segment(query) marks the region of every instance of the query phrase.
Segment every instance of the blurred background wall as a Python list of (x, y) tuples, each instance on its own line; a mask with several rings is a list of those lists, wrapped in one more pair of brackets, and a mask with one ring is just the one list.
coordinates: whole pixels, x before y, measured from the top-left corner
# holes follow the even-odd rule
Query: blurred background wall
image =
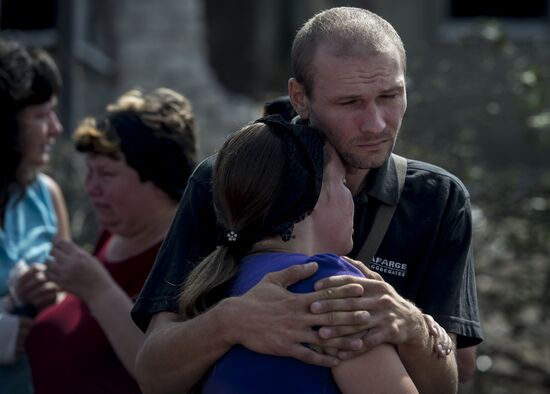
[(438, 164), (457, 174), (471, 191), (474, 206), (477, 277), (483, 324), (487, 338), (478, 351), (478, 372), (472, 382), (461, 386), (461, 393), (550, 393), (550, 171), (550, 0), (526, 0), (509, 4), (491, 0), (365, 0), (347, 1), (325, 0), (117, 0), (0, 0), (0, 33), (49, 49), (56, 57), (66, 82), (60, 108), (66, 136), (57, 144), (55, 159), (50, 170), (63, 186), (70, 207), (74, 237), (80, 243), (92, 246), (97, 229), (82, 189), (83, 163), (71, 148), (70, 136), (77, 122), (86, 116), (102, 114), (105, 105), (133, 86), (149, 89), (164, 85), (183, 93), (193, 102), (199, 125), (202, 157), (214, 152), (228, 133), (259, 116), (264, 101), (286, 93), (286, 83), (290, 73), (288, 52), (296, 29), (315, 12), (332, 6), (347, 5), (367, 8), (385, 17), (398, 29), (408, 52), (408, 110), (396, 151), (408, 156)]

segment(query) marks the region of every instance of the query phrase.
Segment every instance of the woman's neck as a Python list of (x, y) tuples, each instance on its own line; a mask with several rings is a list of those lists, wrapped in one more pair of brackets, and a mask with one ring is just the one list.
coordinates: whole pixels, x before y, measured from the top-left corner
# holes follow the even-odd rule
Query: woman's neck
[(278, 252), (283, 253), (296, 253), (311, 256), (321, 252), (315, 243), (314, 228), (309, 216), (303, 220), (294, 224), (292, 235), (288, 241), (284, 241), (280, 236), (267, 237), (255, 243), (252, 248), (249, 254), (268, 253)]
[(168, 231), (178, 206), (174, 205), (148, 214), (148, 220), (142, 223), (142, 225), (130, 234), (120, 235), (122, 234), (113, 234), (107, 250), (107, 259), (111, 261), (121, 261), (141, 253), (164, 239)]

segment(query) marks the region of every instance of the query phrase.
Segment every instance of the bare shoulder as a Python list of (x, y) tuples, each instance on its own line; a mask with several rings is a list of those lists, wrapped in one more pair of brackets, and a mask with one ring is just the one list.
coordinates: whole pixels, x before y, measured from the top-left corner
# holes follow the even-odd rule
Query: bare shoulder
[(41, 176), (53, 197), (58, 196), (63, 196), (61, 189), (57, 182), (50, 176), (46, 174), (42, 173)]
[(43, 179), (51, 195), (53, 204), (55, 209), (59, 224), (58, 237), (64, 239), (70, 239), (70, 229), (68, 212), (62, 190), (56, 181), (51, 177), (45, 174), (42, 174)]

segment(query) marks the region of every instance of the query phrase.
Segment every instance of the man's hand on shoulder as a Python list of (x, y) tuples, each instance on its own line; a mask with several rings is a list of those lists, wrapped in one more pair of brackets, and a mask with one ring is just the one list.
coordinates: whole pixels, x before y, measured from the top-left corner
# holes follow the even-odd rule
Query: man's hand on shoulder
[(327, 339), (349, 336), (362, 332), (364, 345), (358, 352), (343, 351), (339, 352), (339, 356), (344, 359), (352, 358), (383, 343), (390, 343), (396, 345), (424, 346), (429, 336), (422, 312), (411, 302), (401, 297), (393, 287), (384, 281), (379, 274), (368, 269), (360, 262), (347, 258), (346, 260), (361, 270), (365, 276), (364, 278), (352, 276), (335, 276), (323, 279), (316, 283), (315, 287), (318, 291), (351, 284), (360, 284), (364, 291), (362, 297), (336, 298), (316, 301), (310, 306), (313, 313), (335, 313), (339, 311), (366, 311), (370, 317), (365, 325), (349, 325), (337, 324), (321, 327), (319, 334), (322, 338)]
[[(310, 312), (310, 305), (316, 300), (335, 297), (342, 298), (359, 296), (362, 292), (362, 287), (352, 284), (305, 294), (298, 294), (288, 291), (287, 287), (314, 274), (318, 267), (315, 262), (303, 265), (296, 265), (277, 272), (269, 273), (254, 287), (244, 295), (223, 300), (217, 307), (222, 309), (223, 323), (231, 342), (240, 344), (255, 352), (279, 356), (290, 356), (307, 363), (330, 367), (338, 365), (338, 358), (316, 352), (304, 344), (327, 346), (325, 342), (312, 327), (327, 325), (336, 322), (348, 325), (365, 323), (364, 313), (350, 312), (326, 313), (314, 314)], [(361, 340), (350, 338), (342, 338), (337, 340), (338, 347), (348, 350), (357, 349), (362, 346)]]

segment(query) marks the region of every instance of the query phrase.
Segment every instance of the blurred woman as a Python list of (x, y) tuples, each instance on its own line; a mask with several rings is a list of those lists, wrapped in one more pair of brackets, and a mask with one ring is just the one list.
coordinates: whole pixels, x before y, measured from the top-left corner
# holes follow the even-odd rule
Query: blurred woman
[(39, 311), (56, 301), (57, 287), (45, 278), (44, 265), (54, 239), (69, 238), (69, 227), (66, 206), (60, 189), (54, 180), (40, 171), (48, 163), (55, 140), (63, 131), (55, 111), (61, 86), (60, 74), (52, 58), (45, 52), (39, 49), (28, 49), (16, 41), (0, 39), (0, 268), (0, 389), (1, 393), (32, 393), (30, 374), (24, 352), (24, 346), (32, 317)]
[(28, 351), (36, 393), (136, 393), (141, 392), (133, 378), (135, 355), (145, 335), (131, 322), (130, 309), (147, 276), (176, 211), (177, 205), (197, 158), (197, 144), (194, 118), (190, 104), (186, 98), (169, 89), (160, 88), (148, 94), (135, 90), (124, 94), (116, 104), (108, 106), (108, 114), (100, 119), (85, 119), (79, 126), (75, 134), (76, 149), (86, 155), (87, 172), (85, 184), (98, 221), (103, 229), (93, 254), (88, 253), (73, 243), (64, 241), (56, 243), (51, 253), (52, 260), (47, 269), (47, 276), (70, 294), (60, 304), (50, 307), (38, 316), (29, 336)]

